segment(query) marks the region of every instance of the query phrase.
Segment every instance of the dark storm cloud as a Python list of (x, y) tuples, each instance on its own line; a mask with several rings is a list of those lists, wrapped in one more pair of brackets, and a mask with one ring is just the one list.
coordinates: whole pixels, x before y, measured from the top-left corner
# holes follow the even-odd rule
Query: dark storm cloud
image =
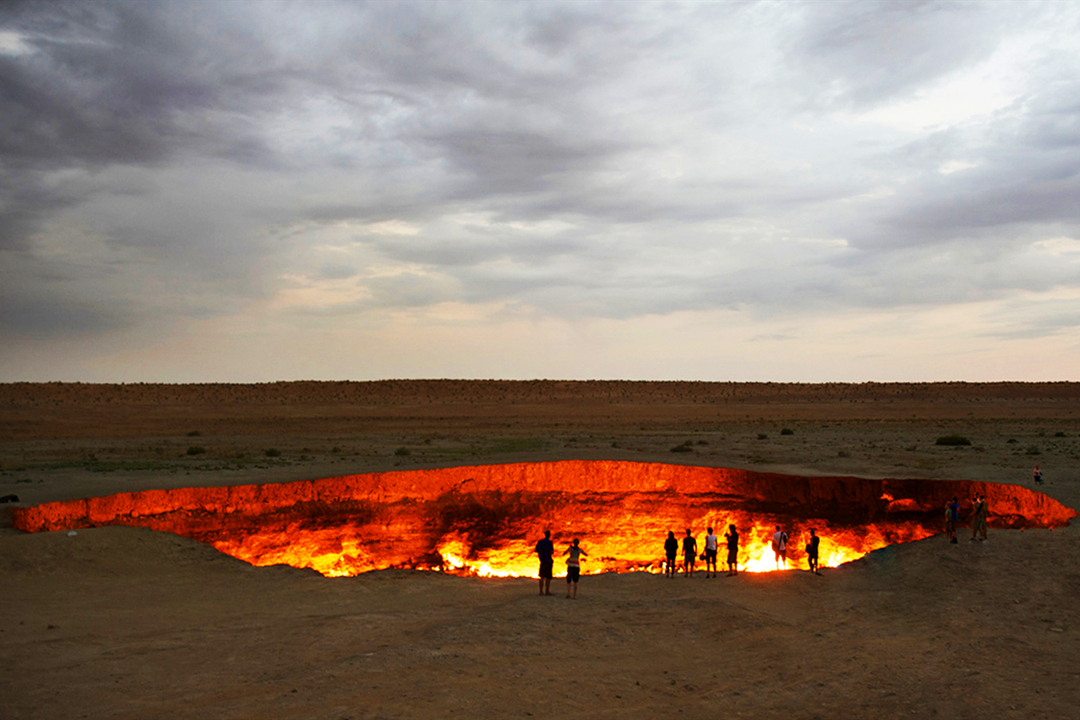
[(0, 336), (46, 340), (61, 337), (86, 337), (129, 326), (128, 320), (114, 306), (95, 307), (83, 301), (74, 301), (31, 292), (19, 293), (0, 292)]

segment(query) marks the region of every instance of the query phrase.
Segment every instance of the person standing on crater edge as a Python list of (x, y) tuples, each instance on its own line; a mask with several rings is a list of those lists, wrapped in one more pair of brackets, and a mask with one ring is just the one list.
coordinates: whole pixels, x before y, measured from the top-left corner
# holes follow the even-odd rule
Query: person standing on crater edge
[(1033, 473), (1033, 480), (1036, 485), (1042, 485), (1042, 473), (1038, 465), (1035, 465)]
[(810, 540), (806, 547), (806, 551), (808, 559), (810, 571), (817, 575), (821, 575), (818, 569), (820, 538), (814, 529), (810, 529)]
[(683, 539), (684, 565), (684, 577), (692, 577), (697, 555), (697, 549), (696, 540), (691, 533), (691, 528), (686, 528), (686, 535)]
[(728, 553), (727, 556), (728, 576), (732, 576), (737, 575), (738, 553), (738, 544), (739, 536), (737, 531), (735, 525), (731, 524), (728, 531), (725, 535)]
[(668, 537), (665, 542), (664, 546), (667, 565), (666, 564), (665, 575), (668, 577), (674, 577), (676, 572), (676, 557), (678, 552), (679, 544), (673, 532), (669, 531)]
[[(567, 564), (567, 593), (566, 597), (569, 599), (576, 599), (579, 577), (580, 579), (580, 557), (588, 555), (584, 550), (579, 547), (579, 538), (574, 538), (572, 544), (563, 554), (564, 556), (568, 555)], [(573, 593), (571, 596), (571, 583)]]
[(946, 508), (946, 529), (947, 535), (951, 543), (957, 543), (956, 530), (959, 517), (960, 504), (957, 497), (954, 496)]
[(972, 541), (986, 542), (987, 538), (988, 503), (984, 495), (980, 494), (973, 500), (974, 512), (972, 526)]
[(554, 545), (551, 539), (551, 534), (550, 530), (545, 530), (544, 538), (537, 542), (535, 550), (538, 556), (540, 565), (539, 572), (539, 595), (551, 595), (550, 590), (550, 586), (553, 575), (553, 563)]
[(780, 569), (782, 561), (784, 569), (786, 569), (786, 556), (787, 544), (789, 537), (778, 525), (772, 539), (772, 548), (774, 552), (777, 568)]
[(709, 526), (705, 542), (706, 578), (710, 577), (709, 573), (711, 567), (712, 577), (716, 577), (717, 549), (718, 540), (714, 532), (712, 527)]

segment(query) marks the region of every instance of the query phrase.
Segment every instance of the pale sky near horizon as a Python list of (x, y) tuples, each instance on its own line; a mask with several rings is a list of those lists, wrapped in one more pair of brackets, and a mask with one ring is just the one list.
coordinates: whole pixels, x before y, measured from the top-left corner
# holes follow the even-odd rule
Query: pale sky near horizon
[(297, 379), (466, 378), (666, 379), (762, 381), (1080, 380), (1080, 2), (788, 2), (648, 3), (556, 2), (231, 2), (8, 2), (0, 6), (0, 381), (264, 381)]

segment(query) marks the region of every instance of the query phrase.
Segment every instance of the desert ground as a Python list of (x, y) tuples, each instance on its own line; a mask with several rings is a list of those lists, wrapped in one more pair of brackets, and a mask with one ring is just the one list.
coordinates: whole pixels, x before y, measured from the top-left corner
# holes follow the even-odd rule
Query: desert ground
[[(554, 597), (538, 597), (536, 580), (471, 578), (396, 569), (337, 579), (283, 566), (257, 568), (179, 536), (123, 526), (28, 535), (11, 527), (11, 504), (0, 505), (0, 718), (435, 718), (590, 717), (635, 718), (1071, 718), (1080, 715), (1080, 535), (1076, 528), (990, 532), (989, 541), (948, 544), (942, 536), (887, 548), (818, 576), (799, 571), (672, 579), (640, 573), (583, 577), (577, 601), (566, 600), (558, 577)], [(252, 385), (95, 385), (64, 383), (0, 385), (0, 496), (15, 494), (22, 505), (154, 488), (281, 482), (386, 470), (570, 459), (610, 459), (740, 468), (790, 474), (976, 480), (1032, 486), (1032, 467), (1040, 464), (1046, 480), (1041, 492), (1080, 509), (1080, 383), (833, 384), (436, 381), (388, 381), (376, 383), (287, 383)], [(971, 446), (938, 446), (934, 440), (950, 433), (968, 437)]]

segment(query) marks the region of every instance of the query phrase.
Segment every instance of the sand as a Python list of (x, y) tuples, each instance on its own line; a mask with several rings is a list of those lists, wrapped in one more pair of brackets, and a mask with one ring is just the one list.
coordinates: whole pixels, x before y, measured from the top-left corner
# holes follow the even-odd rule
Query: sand
[[(1051, 531), (991, 531), (989, 542), (949, 544), (941, 537), (886, 549), (817, 577), (803, 571), (690, 580), (638, 574), (585, 576), (575, 602), (562, 597), (565, 583), (555, 580), (555, 597), (537, 597), (535, 580), (466, 578), (393, 570), (334, 580), (290, 567), (255, 568), (184, 538), (143, 529), (111, 528), (27, 535), (11, 529), (8, 505), (0, 509), (0, 718), (127, 718), (658, 717), (834, 718), (839, 717), (1068, 718), (1080, 707), (1080, 534), (1072, 527)], [(148, 488), (286, 481), (380, 470), (574, 458), (674, 462), (802, 474), (964, 479), (1031, 485), (1031, 468), (1037, 461), (1047, 477), (1043, 491), (1073, 508), (1080, 507), (1080, 386), (1070, 384), (788, 386), (675, 383), (472, 383), (447, 381), (203, 386), (0, 385), (0, 492), (33, 503)], [(953, 432), (968, 436), (971, 447), (937, 447), (934, 439)], [(669, 452), (690, 439), (692, 453)]]

